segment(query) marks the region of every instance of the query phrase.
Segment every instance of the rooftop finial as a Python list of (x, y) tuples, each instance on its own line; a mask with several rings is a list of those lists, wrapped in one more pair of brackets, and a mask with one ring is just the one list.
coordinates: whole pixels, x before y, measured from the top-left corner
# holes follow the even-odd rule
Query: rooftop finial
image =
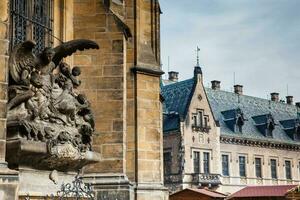
[(197, 45), (197, 51), (196, 49), (197, 55), (197, 65), (195, 66), (200, 66), (199, 63), (199, 55), (200, 49)]

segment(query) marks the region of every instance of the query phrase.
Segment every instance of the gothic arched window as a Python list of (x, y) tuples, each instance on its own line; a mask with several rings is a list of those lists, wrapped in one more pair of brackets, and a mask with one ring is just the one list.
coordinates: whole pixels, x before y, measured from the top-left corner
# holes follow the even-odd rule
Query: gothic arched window
[(10, 23), (11, 24), (10, 31), (10, 40), (11, 48), (15, 45), (20, 43), (26, 40), (34, 40), (37, 44), (34, 50), (35, 52), (39, 52), (47, 46), (52, 46), (53, 41), (51, 37), (53, 33), (52, 27), (53, 23), (53, 0), (11, 0), (10, 3), (11, 20)]

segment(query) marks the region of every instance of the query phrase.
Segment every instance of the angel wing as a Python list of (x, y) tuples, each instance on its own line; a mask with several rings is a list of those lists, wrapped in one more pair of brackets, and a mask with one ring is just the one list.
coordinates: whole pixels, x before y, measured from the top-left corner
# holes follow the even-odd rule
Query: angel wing
[(19, 84), (24, 83), (25, 80), (22, 80), (27, 77), (22, 77), (22, 72), (23, 74), (24, 70), (28, 70), (28, 73), (31, 72), (35, 65), (36, 58), (32, 51), (36, 44), (32, 41), (26, 41), (24, 42), (19, 44), (14, 47), (10, 56), (9, 61), (9, 73), (11, 77), (16, 84)]
[(52, 60), (55, 64), (57, 66), (63, 58), (71, 55), (77, 51), (78, 50), (82, 51), (86, 49), (99, 49), (99, 45), (95, 42), (90, 40), (84, 39), (75, 39), (77, 40), (72, 40), (64, 43), (58, 46), (53, 49), (55, 53), (55, 54)]

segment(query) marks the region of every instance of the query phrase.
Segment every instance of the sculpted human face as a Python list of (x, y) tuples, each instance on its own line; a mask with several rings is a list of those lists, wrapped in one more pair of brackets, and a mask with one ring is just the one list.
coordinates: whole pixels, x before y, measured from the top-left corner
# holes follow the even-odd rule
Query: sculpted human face
[(48, 48), (46, 48), (44, 52), (44, 58), (45, 58), (47, 62), (51, 62), (55, 54), (56, 53), (52, 50), (54, 49)]
[(46, 57), (48, 62), (52, 61), (52, 60), (54, 56), (54, 52), (51, 50), (50, 50), (46, 52)]

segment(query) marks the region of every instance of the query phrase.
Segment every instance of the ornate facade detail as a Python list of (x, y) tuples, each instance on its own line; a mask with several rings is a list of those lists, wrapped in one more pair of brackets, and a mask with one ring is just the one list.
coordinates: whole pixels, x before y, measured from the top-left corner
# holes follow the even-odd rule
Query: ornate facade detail
[[(8, 136), (9, 140), (18, 139), (29, 146), (36, 143), (41, 146), (41, 150), (45, 151), (52, 157), (62, 161), (71, 160), (82, 160), (85, 152), (91, 150), (91, 140), (94, 130), (94, 120), (89, 101), (83, 94), (78, 93), (75, 89), (80, 86), (81, 81), (76, 78), (80, 75), (81, 71), (79, 67), (75, 67), (71, 68), (68, 64), (62, 61), (63, 58), (71, 55), (78, 50), (93, 49), (98, 49), (99, 47), (94, 41), (80, 39), (67, 42), (54, 48), (46, 48), (38, 55), (33, 54), (33, 50), (36, 44), (31, 41), (27, 41), (15, 46), (11, 54), (9, 62), (9, 73), (10, 77), (8, 91), (8, 112), (7, 116), (8, 120)], [(49, 169), (56, 169), (57, 163), (47, 160)], [(43, 150), (45, 146), (48, 150)]]
[(288, 150), (295, 151), (299, 151), (300, 149), (300, 145), (294, 144), (280, 143), (279, 141), (278, 143), (269, 141), (262, 141), (251, 139), (241, 138), (229, 137), (225, 136), (221, 136), (220, 138), (220, 142), (222, 143), (229, 144), (234, 144), (248, 146), (259, 147), (277, 149)]
[(220, 177), (220, 175), (218, 174), (210, 174), (200, 173), (196, 173), (192, 175), (192, 182), (197, 184), (200, 185), (217, 185), (221, 184)]

